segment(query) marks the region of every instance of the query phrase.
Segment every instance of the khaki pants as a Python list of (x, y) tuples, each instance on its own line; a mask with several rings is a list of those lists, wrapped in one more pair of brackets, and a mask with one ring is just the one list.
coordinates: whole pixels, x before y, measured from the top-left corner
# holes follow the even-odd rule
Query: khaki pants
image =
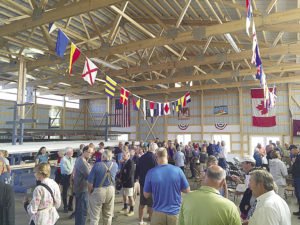
[(115, 188), (112, 186), (107, 187), (95, 188), (92, 194), (90, 194), (89, 199), (89, 205), (90, 221), (90, 225), (98, 225), (99, 223), (100, 218), (101, 214), (101, 209), (102, 211), (103, 221), (103, 225), (110, 225), (112, 224), (112, 220), (114, 208)]
[(151, 219), (151, 225), (177, 225), (178, 215), (169, 215), (161, 212), (153, 211), (153, 213)]
[(278, 189), (278, 194), (281, 198), (285, 199), (284, 191), (286, 186), (281, 185), (277, 185)]

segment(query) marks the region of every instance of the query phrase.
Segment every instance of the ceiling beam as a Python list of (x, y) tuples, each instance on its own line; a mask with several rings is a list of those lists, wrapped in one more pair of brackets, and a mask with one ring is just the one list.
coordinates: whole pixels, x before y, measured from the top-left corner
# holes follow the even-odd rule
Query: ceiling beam
[[(220, 35), (226, 33), (230, 33), (244, 30), (245, 26), (245, 19), (241, 19), (243, 20), (234, 21), (222, 24), (215, 25), (202, 28), (197, 28), (187, 32), (179, 33), (175, 38), (161, 37), (151, 38), (144, 40), (139, 41), (131, 42), (127, 44), (117, 46), (105, 49), (98, 49), (91, 51), (83, 52), (89, 57), (103, 57), (108, 56), (114, 54), (121, 54), (127, 51), (133, 51), (146, 48), (150, 48), (156, 46), (165, 46), (168, 44), (173, 44), (185, 42), (192, 40), (196, 40), (208, 38), (210, 36)], [(274, 13), (265, 17), (255, 17), (256, 25), (257, 28), (261, 26), (269, 27), (267, 26), (296, 20), (300, 20), (300, 8), (295, 9), (289, 10), (284, 12)], [(46, 66), (60, 63), (67, 62), (67, 60), (63, 61), (60, 59), (43, 60), (39, 59), (31, 64), (27, 64), (28, 71), (33, 68), (37, 68), (41, 66)], [(18, 64), (13, 67), (8, 65), (10, 70), (5, 70), (5, 66), (0, 69), (1, 72), (18, 71)], [(0, 35), (5, 29), (6, 25), (0, 30)], [(69, 59), (69, 55), (65, 55), (65, 59)], [(251, 55), (252, 53), (246, 53)], [(113, 0), (110, 0), (111, 3)], [(248, 58), (248, 54), (246, 57)]]
[(1, 26), (0, 32), (0, 36), (8, 35), (26, 30), (38, 26), (62, 19), (70, 17), (89, 12), (90, 11), (106, 7), (110, 5), (116, 4), (121, 2), (124, 0), (108, 0), (104, 1), (94, 0), (90, 0), (88, 1), (81, 1), (47, 11), (47, 12), (43, 13), (42, 17), (37, 20), (33, 20), (31, 17), (13, 22), (7, 25)]
[(189, 7), (191, 2), (191, 0), (188, 0), (188, 1), (182, 11), (176, 23), (176, 28), (179, 28), (180, 25)]
[(269, 4), (266, 10), (266, 13), (269, 14), (277, 2), (279, 0), (272, 0)]
[[(186, 87), (174, 88), (155, 90), (134, 91), (134, 94), (141, 96), (151, 95), (164, 94), (179, 93), (189, 91), (208, 90), (212, 90), (228, 88), (247, 87), (259, 87), (259, 81), (257, 80), (254, 81), (244, 80), (245, 81), (217, 84), (195, 85), (191, 87)], [(274, 84), (282, 84), (300, 82), (300, 74), (295, 76), (275, 78), (268, 79), (268, 82)], [(45, 94), (47, 93), (56, 94), (60, 92), (60, 94), (71, 95), (73, 95), (69, 92), (64, 92), (61, 90), (57, 90), (59, 91), (46, 91)], [(89, 93), (88, 92), (89, 89), (84, 90), (82, 88), (81, 91), (85, 93), (76, 95), (78, 96), (82, 95), (84, 99), (89, 99), (89, 96), (85, 96)], [(100, 95), (94, 95), (90, 98), (92, 99), (103, 98), (104, 94)]]
[(278, 32), (299, 32), (300, 28), (300, 24), (294, 24), (291, 23), (287, 24), (280, 24), (265, 26), (263, 26), (256, 30), (260, 31), (265, 30), (265, 31)]
[[(160, 84), (173, 84), (178, 82), (197, 81), (204, 81), (214, 79), (219, 79), (234, 78), (250, 76), (255, 74), (256, 70), (254, 67), (253, 69), (249, 69), (223, 72), (219, 71), (214, 71), (216, 72), (204, 75), (187, 75), (190, 73), (182, 72), (177, 72), (174, 76), (161, 79), (143, 81), (129, 82), (120, 83), (121, 87), (130, 88), (142, 87)], [(89, 87), (80, 87), (83, 85), (79, 83), (76, 87), (74, 86), (70, 88), (63, 90), (62, 89), (56, 90), (45, 90), (44, 93), (47, 94), (65, 94), (78, 93), (86, 91), (87, 89), (91, 91), (97, 91), (101, 92), (104, 91), (104, 85), (99, 86), (97, 82), (95, 86)], [(283, 64), (269, 67), (265, 67), (264, 70), (266, 74), (279, 73), (283, 71), (290, 72), (300, 70), (300, 64)], [(44, 82), (38, 81), (32, 81), (31, 85), (35, 87), (39, 85), (47, 85), (47, 81), (49, 83), (46, 79)], [(9, 84), (3, 87), (5, 89), (15, 88), (17, 84)], [(157, 89), (154, 91), (160, 93), (161, 89)], [(70, 81), (75, 81), (74, 76)], [(138, 91), (132, 91), (135, 93)], [(268, 80), (269, 83), (269, 77)]]
[[(146, 65), (142, 67), (141, 66), (137, 66), (126, 69), (119, 70), (117, 71), (111, 70), (106, 73), (113, 77), (116, 76), (120, 76), (133, 74), (153, 71), (157, 71), (166, 69), (181, 68), (190, 67), (196, 65), (204, 65), (218, 63), (234, 61), (239, 61), (244, 58), (250, 59), (252, 55), (252, 50), (246, 50), (248, 51), (243, 51), (239, 53), (218, 54), (211, 56), (200, 56), (192, 58), (186, 61), (174, 61), (163, 63), (158, 64), (154, 64), (149, 66)], [(300, 46), (297, 44), (292, 44), (288, 45), (279, 45), (273, 48), (260, 48), (260, 52), (262, 56), (272, 55), (293, 54), (298, 54), (300, 51)]]
[[(183, 71), (183, 73), (178, 72), (172, 77), (168, 77), (164, 79), (160, 79), (147, 81), (141, 81), (121, 83), (121, 86), (128, 88), (137, 87), (141, 87), (151, 85), (163, 84), (167, 84), (179, 82), (196, 81), (201, 81), (213, 79), (221, 79), (228, 78), (241, 77), (250, 76), (256, 73), (256, 68), (251, 68), (253, 69), (238, 70), (223, 72), (216, 70), (215, 73), (211, 73), (204, 75), (185, 75)], [(269, 67), (264, 67), (264, 71), (266, 74), (279, 73), (283, 71), (288, 72), (296, 71), (300, 70), (300, 65), (298, 64), (280, 64), (282, 65), (278, 65)]]
[[(183, 26), (207, 26), (219, 24), (219, 22), (217, 21), (206, 20), (194, 19), (193, 20), (189, 19), (183, 19), (180, 25)], [(141, 24), (160, 24), (153, 18), (148, 18), (136, 17), (132, 17), (132, 19)], [(160, 18), (160, 23), (162, 23), (166, 25), (171, 25), (175, 26), (177, 21), (177, 19), (164, 19)]]
[[(138, 95), (151, 95), (160, 93), (161, 94), (167, 94), (179, 92), (191, 91), (206, 90), (221, 89), (226, 88), (247, 87), (259, 87), (259, 81), (257, 80), (253, 81), (249, 81), (243, 80), (245, 81), (238, 82), (224, 83), (220, 84), (196, 85), (191, 87), (171, 88), (167, 89), (153, 90), (137, 91), (133, 92)], [(272, 84), (280, 84), (291, 83), (300, 82), (300, 75), (295, 75), (297, 76), (284, 77), (274, 78), (268, 79), (268, 82)]]
[[(166, 26), (164, 21), (157, 17), (151, 10), (146, 7), (145, 3), (141, 0), (133, 0), (130, 2), (135, 4), (134, 5), (143, 11), (151, 17), (150, 20), (154, 22), (152, 23), (158, 24), (164, 29), (166, 30), (167, 28), (167, 26)], [(143, 23), (140, 21), (136, 21), (133, 17), (133, 20), (139, 23)]]

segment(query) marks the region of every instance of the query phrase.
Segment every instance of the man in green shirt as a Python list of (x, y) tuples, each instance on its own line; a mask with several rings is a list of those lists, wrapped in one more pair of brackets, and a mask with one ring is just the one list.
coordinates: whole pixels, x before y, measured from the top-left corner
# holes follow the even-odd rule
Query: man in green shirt
[(241, 225), (241, 221), (239, 213), (237, 208), (235, 204), (229, 200), (221, 196), (218, 190), (222, 187), (226, 177), (226, 172), (220, 167), (215, 165), (208, 168), (207, 172), (205, 177), (204, 184), (200, 189), (190, 193), (183, 197), (183, 200), (179, 217), (179, 225)]

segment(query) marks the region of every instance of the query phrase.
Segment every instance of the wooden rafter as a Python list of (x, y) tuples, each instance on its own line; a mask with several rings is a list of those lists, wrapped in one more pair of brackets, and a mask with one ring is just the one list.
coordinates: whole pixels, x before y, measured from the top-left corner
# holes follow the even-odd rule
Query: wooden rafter
[(10, 24), (2, 26), (0, 30), (0, 36), (8, 35), (14, 33), (20, 32), (28, 29), (55, 21), (73, 16), (84, 13), (101, 8), (107, 7), (107, 6), (115, 4), (122, 2), (122, 0), (108, 0), (104, 1), (94, 0), (87, 1), (81, 1), (77, 3), (70, 4), (66, 6), (45, 12), (42, 17), (38, 20), (32, 20), (32, 18), (28, 18), (17, 21), (19, 22), (14, 22)]

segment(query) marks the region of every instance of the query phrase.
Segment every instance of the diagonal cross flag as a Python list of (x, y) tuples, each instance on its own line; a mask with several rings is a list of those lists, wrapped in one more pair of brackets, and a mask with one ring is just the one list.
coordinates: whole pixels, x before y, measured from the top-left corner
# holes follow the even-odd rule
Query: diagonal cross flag
[(98, 69), (98, 68), (90, 59), (86, 58), (85, 64), (82, 76), (82, 78), (86, 81), (91, 85), (93, 85), (94, 84)]
[(129, 91), (122, 87), (120, 91), (120, 103), (124, 105), (127, 105), (128, 104), (129, 96)]

